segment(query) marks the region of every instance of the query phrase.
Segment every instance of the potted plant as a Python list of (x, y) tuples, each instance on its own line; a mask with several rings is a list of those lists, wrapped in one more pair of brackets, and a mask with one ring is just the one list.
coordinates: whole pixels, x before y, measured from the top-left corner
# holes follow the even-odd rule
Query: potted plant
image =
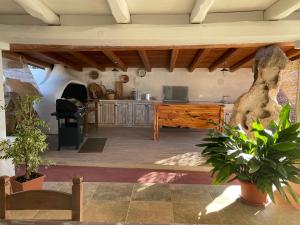
[(0, 151), (3, 151), (3, 154), (0, 158), (3, 159), (12, 159), (13, 164), (17, 167), (21, 165), (25, 165), (25, 172), (23, 175), (11, 178), (12, 188), (14, 192), (36, 189), (42, 189), (43, 183), (45, 176), (37, 172), (39, 165), (46, 162), (42, 158), (41, 154), (47, 149), (46, 136), (42, 129), (47, 128), (45, 122), (38, 118), (33, 106), (38, 103), (40, 99), (39, 96), (26, 95), (19, 98), (18, 103), (18, 111), (16, 115), (18, 122), (14, 134), (15, 138), (13, 142), (6, 140), (0, 141)]
[[(207, 158), (207, 163), (212, 165), (213, 183), (218, 184), (229, 182), (238, 179), (241, 184), (241, 199), (248, 203), (260, 206), (264, 205), (267, 201), (267, 193), (274, 203), (275, 201), (273, 191), (274, 186), (286, 201), (292, 200), (299, 203), (299, 197), (294, 191), (289, 182), (300, 184), (300, 170), (296, 165), (300, 160), (300, 142), (299, 131), (300, 123), (291, 124), (290, 119), (290, 105), (288, 104), (282, 108), (277, 122), (273, 121), (266, 127), (261, 124), (259, 120), (253, 122), (251, 133), (247, 135), (244, 131), (241, 126), (232, 127), (227, 124), (223, 124), (223, 131), (211, 131), (208, 138), (203, 139), (204, 143), (196, 145), (200, 147), (205, 147), (201, 154)], [(291, 200), (288, 196), (292, 196)]]

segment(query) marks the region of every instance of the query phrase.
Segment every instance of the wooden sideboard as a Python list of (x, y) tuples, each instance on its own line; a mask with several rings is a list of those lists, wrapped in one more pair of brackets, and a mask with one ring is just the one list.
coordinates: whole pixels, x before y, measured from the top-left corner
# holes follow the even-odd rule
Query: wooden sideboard
[(161, 103), (154, 105), (154, 140), (158, 140), (159, 132), (159, 128), (163, 126), (171, 127), (188, 128), (207, 128), (220, 129), (220, 126), (208, 122), (211, 121), (217, 124), (221, 124), (224, 118), (224, 110), (223, 105), (215, 104), (206, 104), (180, 103), (176, 103), (167, 104)]

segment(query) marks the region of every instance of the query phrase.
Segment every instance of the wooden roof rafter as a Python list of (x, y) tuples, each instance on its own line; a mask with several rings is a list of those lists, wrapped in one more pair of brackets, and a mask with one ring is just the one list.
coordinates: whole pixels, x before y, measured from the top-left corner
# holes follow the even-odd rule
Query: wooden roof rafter
[(109, 59), (110, 59), (113, 64), (118, 67), (124, 71), (127, 71), (127, 67), (128, 68), (125, 64), (113, 51), (107, 50), (103, 50), (102, 53)]
[(193, 60), (188, 69), (190, 71), (188, 72), (193, 72), (198, 66), (200, 62), (205, 54), (205, 53), (209, 53), (210, 49), (199, 49), (194, 58), (193, 59)]
[(138, 50), (138, 53), (143, 64), (145, 68), (148, 72), (151, 72), (152, 68), (150, 62), (150, 61), (145, 50)]
[(3, 51), (2, 53), (3, 57), (11, 60), (18, 61), (22, 60), (27, 63), (34, 66), (41, 68), (52, 68), (53, 65), (51, 64), (38, 59), (34, 58), (23, 53), (17, 53), (13, 52)]
[(90, 57), (81, 52), (72, 52), (72, 56), (73, 55), (77, 58), (83, 61), (89, 65), (96, 68), (101, 71), (105, 71), (105, 67), (101, 65), (95, 61)]
[(237, 48), (229, 48), (229, 49), (225, 51), (225, 53), (221, 55), (218, 59), (209, 66), (209, 68), (208, 68), (210, 72), (212, 72), (216, 69), (217, 69), (219, 65), (223, 63), (230, 57), (239, 49)]
[(237, 62), (229, 68), (230, 72), (234, 72), (242, 67), (251, 61), (255, 57), (256, 53), (256, 50), (255, 52), (249, 55)]
[(60, 55), (50, 52), (47, 53), (46, 52), (40, 53), (38, 53), (58, 63), (75, 70), (80, 72), (81, 70), (82, 72), (82, 67), (74, 63)]
[(169, 68), (169, 72), (173, 72), (175, 67), (176, 67), (176, 62), (178, 57), (179, 51), (179, 49), (172, 49), (171, 51), (170, 64)]

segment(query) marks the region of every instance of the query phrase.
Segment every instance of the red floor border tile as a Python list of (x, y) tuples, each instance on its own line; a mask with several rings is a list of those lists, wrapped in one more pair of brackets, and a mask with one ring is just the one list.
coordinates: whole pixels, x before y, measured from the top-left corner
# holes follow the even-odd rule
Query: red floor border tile
[[(46, 181), (57, 181), (55, 182), (71, 181), (73, 177), (78, 176), (83, 176), (85, 182), (115, 182), (138, 183), (164, 183), (187, 184), (211, 184), (212, 179), (210, 172), (186, 171), (147, 169), (121, 168), (91, 167), (83, 166), (73, 166), (58, 165), (46, 167), (41, 165), (38, 171), (46, 175)], [(18, 176), (24, 172), (24, 167), (21, 167), (15, 171)], [(238, 183), (239, 182), (234, 182), (230, 184)]]

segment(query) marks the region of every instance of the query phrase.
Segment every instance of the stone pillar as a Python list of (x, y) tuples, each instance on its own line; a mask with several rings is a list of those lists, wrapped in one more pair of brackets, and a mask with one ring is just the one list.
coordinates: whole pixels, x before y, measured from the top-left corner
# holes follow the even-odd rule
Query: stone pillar
[[(0, 176), (6, 175), (9, 176), (14, 176), (15, 174), (15, 170), (14, 165), (13, 165), (11, 160), (0, 160)], [(2, 56), (2, 52), (0, 48), (0, 105), (3, 106), (4, 106), (5, 102), (4, 93), (4, 78), (3, 71)], [(5, 111), (2, 109), (0, 109), (0, 139), (2, 139), (6, 138), (6, 130)], [(0, 154), (2, 154), (1, 151)]]

